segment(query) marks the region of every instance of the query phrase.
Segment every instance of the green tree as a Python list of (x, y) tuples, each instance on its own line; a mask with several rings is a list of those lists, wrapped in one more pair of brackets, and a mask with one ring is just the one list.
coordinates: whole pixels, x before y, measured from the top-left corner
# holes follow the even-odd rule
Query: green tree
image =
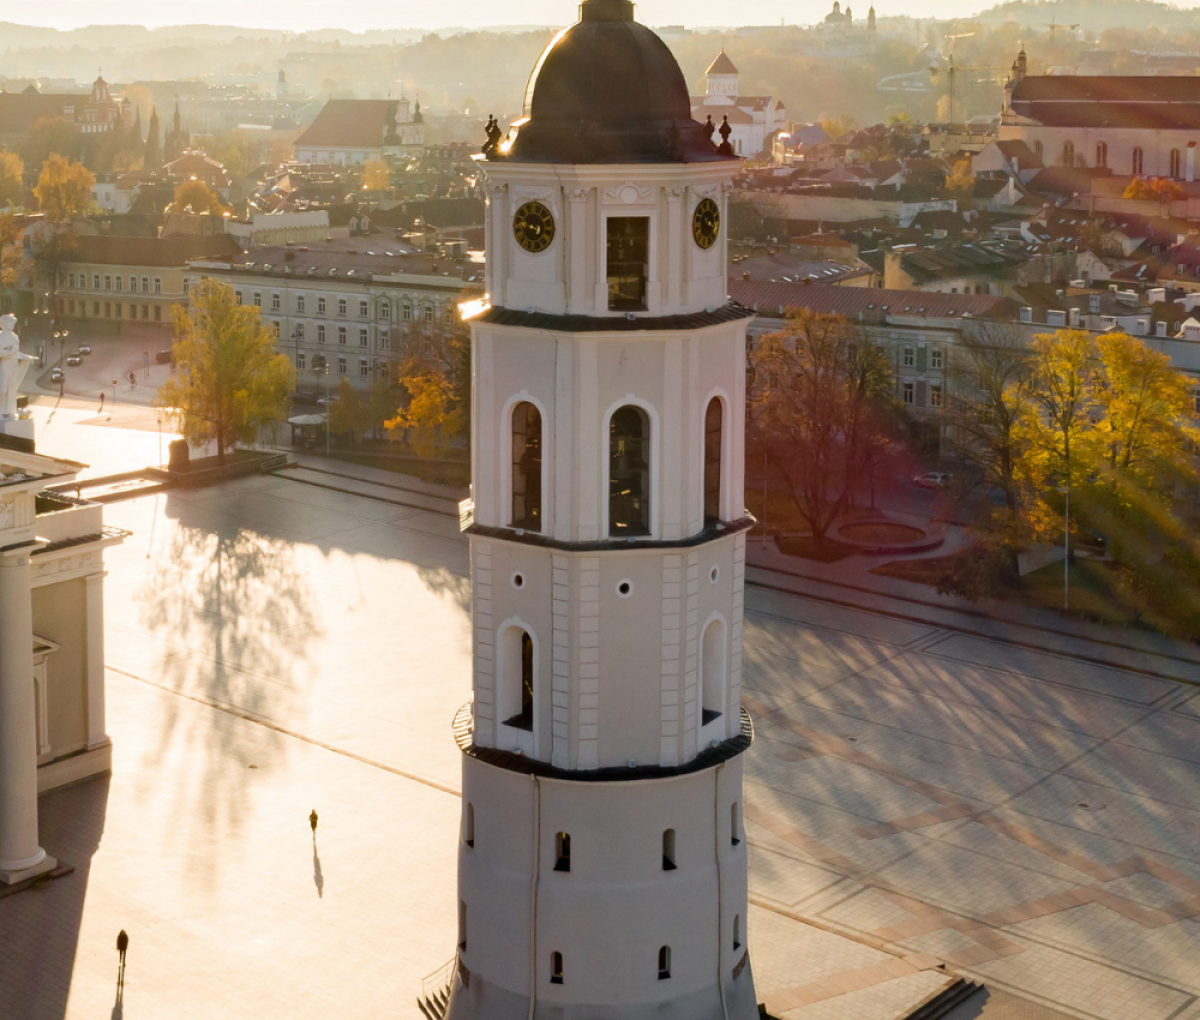
[(854, 491), (886, 437), (897, 410), (894, 380), (885, 354), (846, 318), (796, 309), (789, 311), (783, 331), (763, 338), (751, 357), (755, 382), (748, 425), (751, 441), (759, 454), (763, 454), (817, 543), (821, 542), (836, 519), (851, 505)]
[(348, 379), (343, 376), (337, 389), (336, 400), (329, 408), (329, 427), (333, 435), (349, 435), (352, 443), (356, 443), (362, 434), (372, 427), (371, 406), (350, 383)]
[(182, 435), (193, 448), (215, 440), (219, 463), (224, 463), (225, 451), (237, 443), (253, 442), (261, 426), (277, 423), (285, 417), (295, 374), (287, 356), (276, 352), (277, 333), (274, 327), (262, 325), (259, 308), (237, 304), (231, 286), (210, 278), (201, 281), (191, 292), (191, 309), (178, 304), (174, 309), (174, 374), (156, 393), (155, 405), (165, 409), (178, 424)]
[(0, 208), (23, 205), (25, 189), (24, 180), (24, 163), (16, 153), (6, 150), (0, 150)]

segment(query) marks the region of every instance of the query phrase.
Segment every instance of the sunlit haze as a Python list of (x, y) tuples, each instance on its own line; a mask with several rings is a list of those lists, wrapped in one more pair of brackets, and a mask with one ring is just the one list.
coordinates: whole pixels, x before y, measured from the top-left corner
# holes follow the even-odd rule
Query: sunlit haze
[[(465, 0), (452, 6), (385, 0), (366, 0), (353, 4), (336, 3), (331, 0), (266, 0), (250, 6), (236, 0), (212, 0), (195, 8), (149, 0), (135, 0), (98, 10), (94, 4), (67, 0), (47, 0), (33, 7), (6, 9), (7, 19), (21, 23), (71, 28), (104, 23), (142, 24), (153, 27), (184, 23), (227, 24), (298, 32), (324, 28), (340, 28), (352, 30), (401, 29), (481, 28), (502, 25), (559, 25), (573, 20), (576, 5), (569, 0), (522, 0), (520, 4), (499, 5), (488, 0)], [(723, 0), (654, 0), (638, 5), (638, 19), (650, 25), (684, 24), (690, 27), (816, 23), (827, 13), (829, 5), (822, 2), (798, 4), (782, 0), (762, 0), (734, 5)], [(954, 17), (972, 13), (988, 4), (966, 5), (949, 0), (916, 0), (890, 8), (885, 0), (877, 5), (879, 16)]]

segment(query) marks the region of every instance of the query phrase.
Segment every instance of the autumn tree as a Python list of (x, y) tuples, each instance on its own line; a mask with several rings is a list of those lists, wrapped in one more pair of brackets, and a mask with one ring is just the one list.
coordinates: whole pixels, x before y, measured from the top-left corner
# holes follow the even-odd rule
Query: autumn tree
[(337, 389), (336, 400), (329, 408), (329, 427), (332, 434), (341, 436), (348, 435), (352, 443), (357, 442), (361, 435), (372, 427), (371, 406), (350, 383), (348, 379), (343, 376)]
[(763, 338), (750, 359), (755, 381), (748, 424), (751, 441), (769, 463), (816, 542), (821, 542), (836, 519), (850, 507), (854, 492), (887, 434), (896, 413), (895, 383), (885, 354), (846, 318), (798, 309), (789, 312), (783, 331)]
[(953, 198), (960, 201), (968, 200), (973, 196), (976, 180), (971, 171), (971, 162), (969, 158), (961, 160), (954, 164), (951, 173), (947, 174), (945, 182), (946, 191)]
[(190, 208), (192, 212), (200, 214), (207, 213), (218, 215), (228, 208), (215, 190), (206, 183), (196, 178), (192, 178), (176, 186), (173, 196), (171, 209), (178, 212)]
[(362, 186), (364, 190), (379, 191), (388, 189), (391, 184), (391, 173), (389, 167), (384, 161), (377, 159), (371, 159), (364, 164), (362, 172)]
[(25, 189), (24, 182), (24, 163), (16, 153), (6, 150), (0, 150), (0, 208), (18, 206), (23, 203)]
[(215, 439), (219, 463), (224, 463), (225, 451), (236, 444), (254, 442), (260, 427), (280, 422), (286, 414), (290, 392), (294, 384), (294, 371), (287, 356), (276, 351), (277, 334), (275, 328), (261, 323), (259, 308), (237, 304), (231, 286), (211, 278), (202, 280), (191, 292), (191, 308), (174, 306), (174, 374), (156, 393), (155, 405), (166, 410), (177, 423), (184, 439), (195, 448)]
[(405, 434), (422, 455), (429, 455), (438, 443), (466, 437), (470, 424), (470, 336), (466, 325), (457, 320), (453, 322), (414, 322), (403, 332), (394, 337), (397, 354), (395, 375), (401, 394), (400, 408), (384, 425), (390, 434)]
[(95, 177), (82, 163), (74, 162), (54, 153), (45, 161), (33, 190), (39, 207), (49, 222), (56, 224), (63, 224), (85, 216), (91, 209), (93, 202), (92, 190), (95, 184)]

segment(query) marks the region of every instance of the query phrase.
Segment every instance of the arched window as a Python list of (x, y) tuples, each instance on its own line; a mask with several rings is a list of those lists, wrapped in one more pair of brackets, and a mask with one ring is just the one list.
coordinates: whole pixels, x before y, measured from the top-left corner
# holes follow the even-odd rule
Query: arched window
[(1062, 157), (1061, 161), (1063, 166), (1070, 167), (1074, 166), (1075, 156), (1074, 143), (1068, 140), (1063, 143), (1062, 150)]
[(571, 838), (569, 834), (564, 832), (558, 832), (555, 838), (555, 851), (556, 861), (554, 871), (569, 872), (571, 868)]
[(1100, 142), (1096, 144), (1095, 162), (1095, 166), (1099, 168), (1106, 168), (1108, 165), (1108, 150), (1106, 142)]
[(662, 867), (664, 871), (676, 870), (677, 866), (675, 862), (676, 829), (671, 828), (663, 831), (662, 842)]
[(1181, 154), (1179, 149), (1175, 148), (1170, 150), (1169, 159), (1169, 176), (1173, 179), (1179, 179), (1181, 176)]
[(526, 401), (517, 404), (512, 413), (512, 527), (537, 531), (541, 530), (542, 510), (542, 427), (541, 414), (535, 405)]
[(550, 982), (554, 984), (564, 984), (563, 967), (563, 956), (561, 952), (556, 951), (551, 953), (551, 962), (550, 967), (551, 971), (550, 978)]
[(1034, 153), (1037, 160), (1044, 163), (1044, 148), (1041, 140), (1036, 140), (1034, 143)]
[(1131, 172), (1134, 176), (1143, 174), (1143, 151), (1141, 147), (1136, 147), (1132, 150), (1131, 167)]
[(643, 409), (632, 405), (622, 407), (613, 413), (610, 423), (609, 534), (617, 538), (650, 534), (650, 425), (648, 416)]
[(475, 821), (473, 804), (468, 802), (465, 809), (463, 834), (464, 842), (467, 846), (473, 848), (475, 844)]
[(740, 915), (735, 915), (733, 922), (733, 950), (735, 951), (741, 948), (741, 930)]
[(458, 931), (459, 935), (458, 944), (460, 951), (465, 951), (467, 947), (467, 905), (464, 900), (460, 900), (458, 914)]
[(701, 673), (702, 703), (701, 722), (702, 726), (714, 721), (720, 717), (725, 709), (726, 688), (725, 651), (725, 627), (723, 621), (714, 618), (705, 628), (703, 636), (701, 654)]
[(723, 407), (720, 398), (713, 398), (708, 405), (705, 418), (704, 462), (704, 522), (706, 526), (717, 522), (720, 518)]
[(735, 800), (731, 805), (731, 844), (736, 847), (740, 844), (741, 823), (739, 803)]
[(671, 947), (663, 945), (658, 952), (658, 976), (659, 980), (669, 979), (671, 975), (670, 971), (671, 965)]
[(507, 726), (526, 731), (532, 731), (534, 720), (534, 686), (535, 660), (532, 636), (520, 627), (510, 627), (503, 632), (501, 643), (501, 690), (500, 717)]

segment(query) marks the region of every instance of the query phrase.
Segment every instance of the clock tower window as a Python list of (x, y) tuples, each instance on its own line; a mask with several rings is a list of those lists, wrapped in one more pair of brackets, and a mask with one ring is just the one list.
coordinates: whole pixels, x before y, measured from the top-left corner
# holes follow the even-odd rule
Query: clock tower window
[(646, 309), (650, 221), (648, 217), (612, 217), (607, 220), (607, 259), (608, 305), (610, 311), (637, 311)]
[(704, 521), (707, 526), (720, 521), (721, 466), (723, 439), (723, 408), (721, 399), (714, 397), (709, 403), (705, 418), (704, 465)]
[(514, 407), (512, 419), (512, 527), (540, 532), (542, 517), (542, 421), (540, 412), (531, 402), (523, 401)]
[(650, 534), (650, 423), (646, 412), (639, 407), (628, 405), (615, 410), (610, 421), (609, 534), (615, 537), (645, 536)]

